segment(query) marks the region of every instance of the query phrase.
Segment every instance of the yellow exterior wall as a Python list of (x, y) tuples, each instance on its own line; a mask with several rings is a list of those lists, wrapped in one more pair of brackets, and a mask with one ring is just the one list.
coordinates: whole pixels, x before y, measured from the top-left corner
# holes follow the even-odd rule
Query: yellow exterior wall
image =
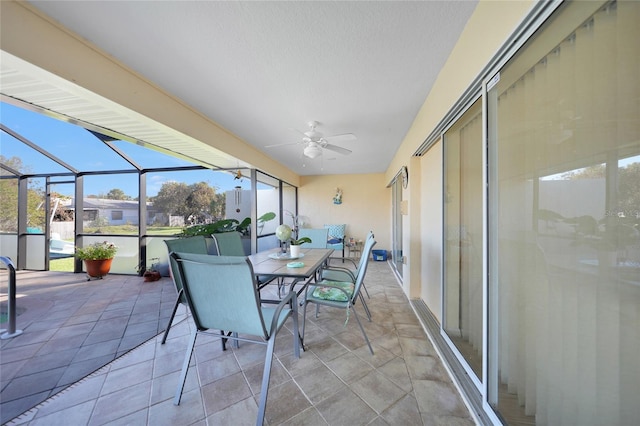
[[(384, 185), (384, 174), (359, 174), (320, 176), (302, 176), (299, 191), (299, 214), (308, 218), (310, 222), (307, 227), (318, 228), (326, 224), (347, 224), (346, 232), (348, 237), (364, 239), (369, 231), (373, 230), (376, 237), (377, 245), (373, 248), (390, 250), (390, 225), (391, 191)], [(337, 205), (332, 202), (337, 187), (343, 191), (342, 204)]]

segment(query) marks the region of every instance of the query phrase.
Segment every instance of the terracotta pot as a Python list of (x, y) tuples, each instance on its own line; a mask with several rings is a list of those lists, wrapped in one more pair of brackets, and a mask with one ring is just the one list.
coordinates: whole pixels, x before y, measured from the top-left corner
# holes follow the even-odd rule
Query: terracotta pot
[(156, 281), (160, 280), (161, 276), (160, 272), (156, 271), (145, 271), (143, 275), (144, 279), (145, 282), (149, 282)]
[(97, 278), (101, 278), (109, 273), (111, 265), (113, 259), (104, 259), (102, 260), (84, 260), (87, 274), (90, 277)]

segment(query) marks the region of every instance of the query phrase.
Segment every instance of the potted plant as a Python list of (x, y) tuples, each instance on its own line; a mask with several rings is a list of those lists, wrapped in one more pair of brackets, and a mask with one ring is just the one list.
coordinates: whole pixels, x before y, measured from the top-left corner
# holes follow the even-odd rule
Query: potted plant
[(107, 275), (110, 270), (112, 260), (119, 248), (115, 245), (107, 241), (97, 242), (84, 247), (76, 247), (74, 256), (84, 261), (88, 277), (88, 279), (95, 278), (101, 279), (103, 276)]
[(152, 258), (151, 261), (152, 262), (150, 267), (145, 269), (142, 268), (142, 263), (136, 267), (138, 274), (144, 278), (144, 282), (150, 282), (157, 281), (161, 279), (161, 273), (157, 270), (159, 258)]
[[(304, 243), (310, 243), (313, 241), (308, 237), (304, 237), (297, 239), (293, 237), (293, 233), (292, 228), (285, 224), (280, 224), (276, 229), (275, 233), (276, 237), (282, 242), (286, 244), (288, 242), (290, 246), (290, 258), (299, 257), (300, 251), (300, 246)], [(286, 248), (287, 247), (283, 247), (283, 253)]]
[(292, 238), (289, 240), (290, 246), (290, 254), (292, 258), (299, 257), (300, 253), (300, 246), (304, 243), (310, 243), (313, 241), (308, 237), (301, 237), (303, 238), (296, 239)]
[[(250, 235), (249, 234), (251, 222), (251, 218), (247, 217), (241, 222), (236, 219), (223, 219), (219, 221), (207, 224), (195, 225), (184, 228), (179, 237), (188, 237), (198, 235), (203, 235), (209, 237), (212, 233), (230, 232), (235, 231), (239, 232), (244, 236)], [(264, 214), (257, 219), (257, 225), (259, 233), (265, 222), (272, 220), (277, 216), (272, 211)]]

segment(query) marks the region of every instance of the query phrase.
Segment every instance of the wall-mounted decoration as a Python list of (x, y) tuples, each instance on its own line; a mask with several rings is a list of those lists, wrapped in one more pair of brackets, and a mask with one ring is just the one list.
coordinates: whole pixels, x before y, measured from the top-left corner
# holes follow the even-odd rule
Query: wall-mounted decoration
[(333, 198), (333, 203), (336, 204), (342, 204), (342, 191), (340, 188), (336, 188), (336, 193), (334, 197)]
[(406, 189), (408, 185), (408, 170), (406, 166), (403, 166), (401, 170), (402, 187)]

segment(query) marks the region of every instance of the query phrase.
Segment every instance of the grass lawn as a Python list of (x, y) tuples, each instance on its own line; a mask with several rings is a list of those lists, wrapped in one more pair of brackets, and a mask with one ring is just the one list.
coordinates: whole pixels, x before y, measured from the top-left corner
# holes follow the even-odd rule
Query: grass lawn
[(69, 258), (54, 259), (50, 261), (50, 271), (73, 272), (74, 262), (74, 257), (67, 257)]

